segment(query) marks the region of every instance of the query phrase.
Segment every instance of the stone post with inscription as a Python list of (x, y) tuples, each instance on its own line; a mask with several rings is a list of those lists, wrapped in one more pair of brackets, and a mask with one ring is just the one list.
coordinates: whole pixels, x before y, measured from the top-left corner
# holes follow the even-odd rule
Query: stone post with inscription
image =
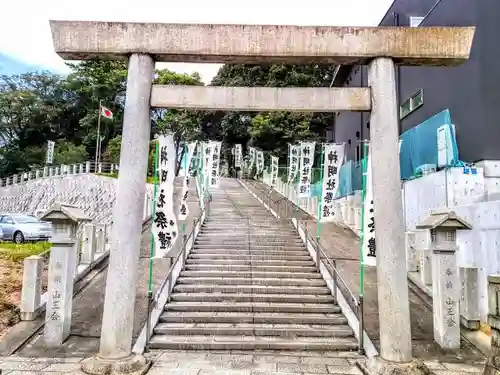
[(96, 251), (97, 253), (101, 253), (105, 252), (106, 248), (106, 226), (103, 224), (99, 224), (95, 226), (96, 246)]
[(420, 277), (422, 282), (426, 285), (432, 285), (432, 256), (431, 245), (430, 230), (423, 230), (415, 229), (415, 245), (416, 251), (418, 255), (418, 262), (420, 273)]
[(407, 271), (410, 272), (416, 272), (418, 268), (417, 265), (417, 257), (415, 245), (415, 233), (413, 232), (406, 232), (405, 235), (405, 243), (407, 263)]
[(471, 229), (471, 225), (456, 215), (454, 211), (447, 209), (433, 211), (422, 223), (417, 225), (417, 229), (427, 229), (431, 231), (432, 269), (433, 274), (432, 281), (433, 300), (434, 340), (444, 349), (460, 349), (460, 315), (459, 304), (461, 289), (456, 253), (458, 249), (456, 242), (456, 231), (462, 229)]
[(35, 319), (40, 302), (42, 287), (41, 281), (43, 265), (43, 258), (39, 256), (30, 256), (24, 259), (23, 278), (22, 290), (21, 294), (20, 315), (21, 320), (25, 320), (30, 321)]
[(94, 224), (85, 224), (83, 228), (83, 246), (81, 258), (81, 263), (89, 264), (94, 261), (94, 257), (96, 250), (96, 230)]
[(460, 312), (461, 318), (461, 324), (471, 330), (476, 330), (480, 329), (480, 296), (479, 289), (480, 275), (479, 268), (466, 266), (459, 267), (461, 287)]
[(44, 333), (44, 340), (48, 348), (59, 348), (64, 341), (69, 335), (70, 329), (72, 312), (73, 286), (75, 271), (76, 258), (75, 243), (74, 239), (67, 237), (57, 237), (52, 240), (52, 246), (50, 256), (48, 279), (48, 296), (45, 320)]

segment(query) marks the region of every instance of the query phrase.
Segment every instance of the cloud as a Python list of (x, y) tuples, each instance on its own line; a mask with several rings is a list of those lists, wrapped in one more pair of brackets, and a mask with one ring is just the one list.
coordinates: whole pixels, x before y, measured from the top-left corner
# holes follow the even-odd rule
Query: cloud
[[(243, 4), (228, 0), (184, 0), (179, 4), (173, 4), (169, 1), (159, 0), (143, 0), (139, 2), (128, 2), (121, 0), (87, 0), (80, 2), (57, 0), (16, 0), (3, 3), (0, 18), (0, 51), (32, 65), (39, 65), (62, 73), (69, 72), (62, 59), (54, 54), (48, 19), (73, 20), (131, 21), (140, 22), (261, 24), (310, 25), (348, 25), (352, 26), (377, 25), (393, 0), (316, 0), (313, 6), (306, 2), (295, 2), (288, 0), (256, 0)], [(191, 73), (198, 70), (205, 82), (209, 82), (216, 73), (220, 65), (210, 64), (162, 64), (157, 65), (181, 72)]]

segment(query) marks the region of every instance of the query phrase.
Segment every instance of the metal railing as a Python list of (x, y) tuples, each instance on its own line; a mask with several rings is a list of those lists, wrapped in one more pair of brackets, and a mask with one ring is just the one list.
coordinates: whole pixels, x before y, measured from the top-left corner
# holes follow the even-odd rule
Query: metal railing
[[(322, 264), (327, 271), (332, 279), (332, 292), (335, 302), (339, 301), (337, 291), (339, 289), (346, 302), (357, 318), (359, 323), (359, 353), (364, 354), (364, 300), (362, 295), (356, 297), (338, 271), (336, 259), (331, 259), (327, 254), (319, 239), (311, 234), (303, 220), (298, 217), (301, 211), (308, 219), (312, 216), (299, 207), (294, 203), (289, 201), (285, 196), (278, 199), (273, 199), (272, 196), (273, 189), (269, 190), (260, 189), (252, 183), (253, 190), (262, 201), (271, 209), (276, 213), (279, 219), (295, 219), (297, 224), (297, 230), (299, 234), (303, 230), (306, 250), (310, 244), (314, 249), (316, 256), (316, 266), (319, 273)], [(290, 210), (291, 205), (294, 209)]]
[(154, 309), (163, 309), (164, 305), (169, 301), (171, 293), (177, 278), (184, 267), (190, 250), (194, 245), (197, 235), (201, 229), (202, 225), (210, 210), (210, 203), (212, 199), (211, 195), (209, 192), (208, 195), (204, 200), (204, 204), (200, 206), (201, 210), (199, 216), (193, 220), (193, 225), (191, 231), (187, 234), (183, 234), (183, 240), (181, 249), (171, 264), (167, 275), (163, 280), (154, 296), (152, 292), (148, 293), (145, 343), (144, 350), (148, 351), (149, 342), (155, 326), (157, 322), (156, 318), (152, 319), (152, 314)]
[(21, 172), (18, 174), (6, 177), (0, 179), (0, 187), (6, 187), (6, 186), (22, 184), (27, 182), (44, 178), (55, 177), (60, 177), (68, 175), (86, 174), (95, 173), (103, 173), (108, 174), (118, 172), (119, 167), (118, 164), (101, 162), (96, 164), (95, 162), (87, 161), (87, 162), (69, 165), (65, 164), (56, 166), (47, 166), (27, 172)]

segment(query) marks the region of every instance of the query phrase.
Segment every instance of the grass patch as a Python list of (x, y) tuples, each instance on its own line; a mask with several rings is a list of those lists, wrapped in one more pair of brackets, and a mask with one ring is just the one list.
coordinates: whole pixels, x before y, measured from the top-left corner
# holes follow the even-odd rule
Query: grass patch
[(5, 242), (0, 242), (0, 259), (13, 261), (16, 262), (22, 261), (25, 258), (34, 255), (38, 255), (50, 249), (52, 245), (50, 242), (37, 242), (31, 243), (17, 244)]

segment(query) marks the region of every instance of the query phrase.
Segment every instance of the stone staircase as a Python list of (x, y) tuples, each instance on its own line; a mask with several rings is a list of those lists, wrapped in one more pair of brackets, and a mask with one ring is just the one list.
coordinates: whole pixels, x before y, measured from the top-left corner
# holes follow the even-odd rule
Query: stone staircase
[(352, 351), (359, 348), (353, 332), (331, 294), (291, 223), (277, 220), (235, 180), (222, 180), (221, 189), (214, 191), (209, 215), (179, 277), (150, 342), (150, 349), (207, 350), (278, 350), (301, 351)]

